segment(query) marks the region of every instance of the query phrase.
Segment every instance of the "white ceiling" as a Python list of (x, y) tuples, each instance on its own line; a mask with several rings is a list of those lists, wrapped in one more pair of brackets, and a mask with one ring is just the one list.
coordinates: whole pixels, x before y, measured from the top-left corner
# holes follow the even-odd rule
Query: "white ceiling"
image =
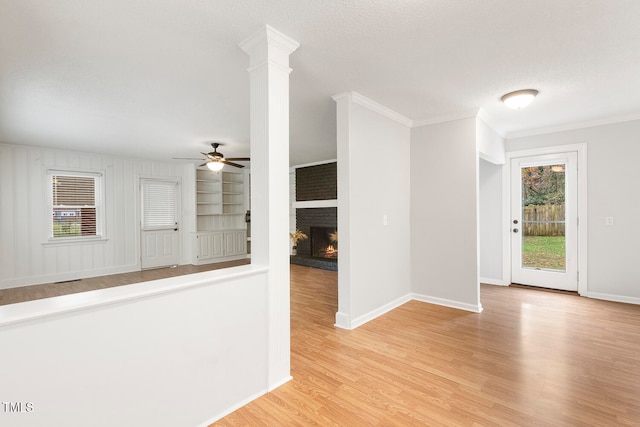
[[(261, 1), (213, 0), (0, 0), (0, 141), (156, 159), (198, 156), (212, 140), (226, 143), (223, 151), (227, 157), (248, 156), (249, 112), (248, 58), (237, 45), (266, 23), (302, 44), (291, 57), (291, 165), (335, 158), (335, 105), (330, 96), (353, 90), (421, 124), (470, 116), (481, 108), (492, 125), (505, 135), (640, 117), (640, 0), (541, 0), (535, 1), (493, 0), (370, 0), (366, 1), (276, 0)], [(498, 101), (505, 92), (533, 87), (541, 92), (536, 101), (525, 110), (512, 111)]]

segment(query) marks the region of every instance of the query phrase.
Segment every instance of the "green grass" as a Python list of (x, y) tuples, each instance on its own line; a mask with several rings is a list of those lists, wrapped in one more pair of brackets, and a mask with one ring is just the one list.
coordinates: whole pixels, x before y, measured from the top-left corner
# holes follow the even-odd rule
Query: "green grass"
[(53, 222), (53, 236), (56, 237), (77, 236), (81, 236), (81, 225), (78, 223), (61, 223)]
[(525, 236), (523, 239), (523, 248), (522, 259), (523, 267), (528, 268), (536, 268), (560, 270), (565, 270), (565, 236)]

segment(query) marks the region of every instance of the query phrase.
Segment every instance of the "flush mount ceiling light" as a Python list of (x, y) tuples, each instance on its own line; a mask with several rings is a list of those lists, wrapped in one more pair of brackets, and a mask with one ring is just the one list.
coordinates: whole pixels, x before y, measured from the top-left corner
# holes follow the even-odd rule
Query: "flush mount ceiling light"
[(520, 90), (508, 93), (502, 96), (501, 99), (504, 103), (504, 104), (513, 109), (521, 109), (525, 107), (530, 104), (538, 93), (538, 90), (532, 89), (527, 89), (523, 90)]

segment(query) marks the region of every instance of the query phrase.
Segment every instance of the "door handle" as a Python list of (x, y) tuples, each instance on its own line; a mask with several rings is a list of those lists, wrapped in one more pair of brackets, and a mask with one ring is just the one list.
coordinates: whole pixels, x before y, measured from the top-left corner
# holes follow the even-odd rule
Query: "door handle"
[(513, 231), (514, 233), (518, 233), (518, 229), (516, 228), (514, 228)]

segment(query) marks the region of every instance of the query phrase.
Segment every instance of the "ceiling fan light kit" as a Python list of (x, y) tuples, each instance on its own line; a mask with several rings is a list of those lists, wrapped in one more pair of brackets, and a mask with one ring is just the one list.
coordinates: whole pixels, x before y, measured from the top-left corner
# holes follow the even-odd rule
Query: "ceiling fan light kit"
[(513, 109), (520, 109), (524, 108), (532, 102), (538, 94), (538, 90), (532, 89), (525, 89), (508, 93), (502, 96), (501, 99), (504, 104)]
[[(197, 167), (205, 166), (209, 169), (216, 172), (222, 170), (225, 165), (227, 165), (238, 168), (244, 168), (245, 166), (234, 162), (231, 160), (240, 161), (250, 161), (250, 157), (236, 158), (225, 158), (223, 154), (217, 151), (217, 148), (223, 144), (217, 143), (210, 143), (214, 151), (207, 153), (201, 153), (205, 158), (205, 162)], [(173, 158), (179, 160), (199, 160), (201, 159), (183, 158)]]
[(207, 168), (213, 171), (217, 171), (215, 172), (222, 170), (224, 166), (224, 163), (219, 161), (210, 161), (206, 163)]

